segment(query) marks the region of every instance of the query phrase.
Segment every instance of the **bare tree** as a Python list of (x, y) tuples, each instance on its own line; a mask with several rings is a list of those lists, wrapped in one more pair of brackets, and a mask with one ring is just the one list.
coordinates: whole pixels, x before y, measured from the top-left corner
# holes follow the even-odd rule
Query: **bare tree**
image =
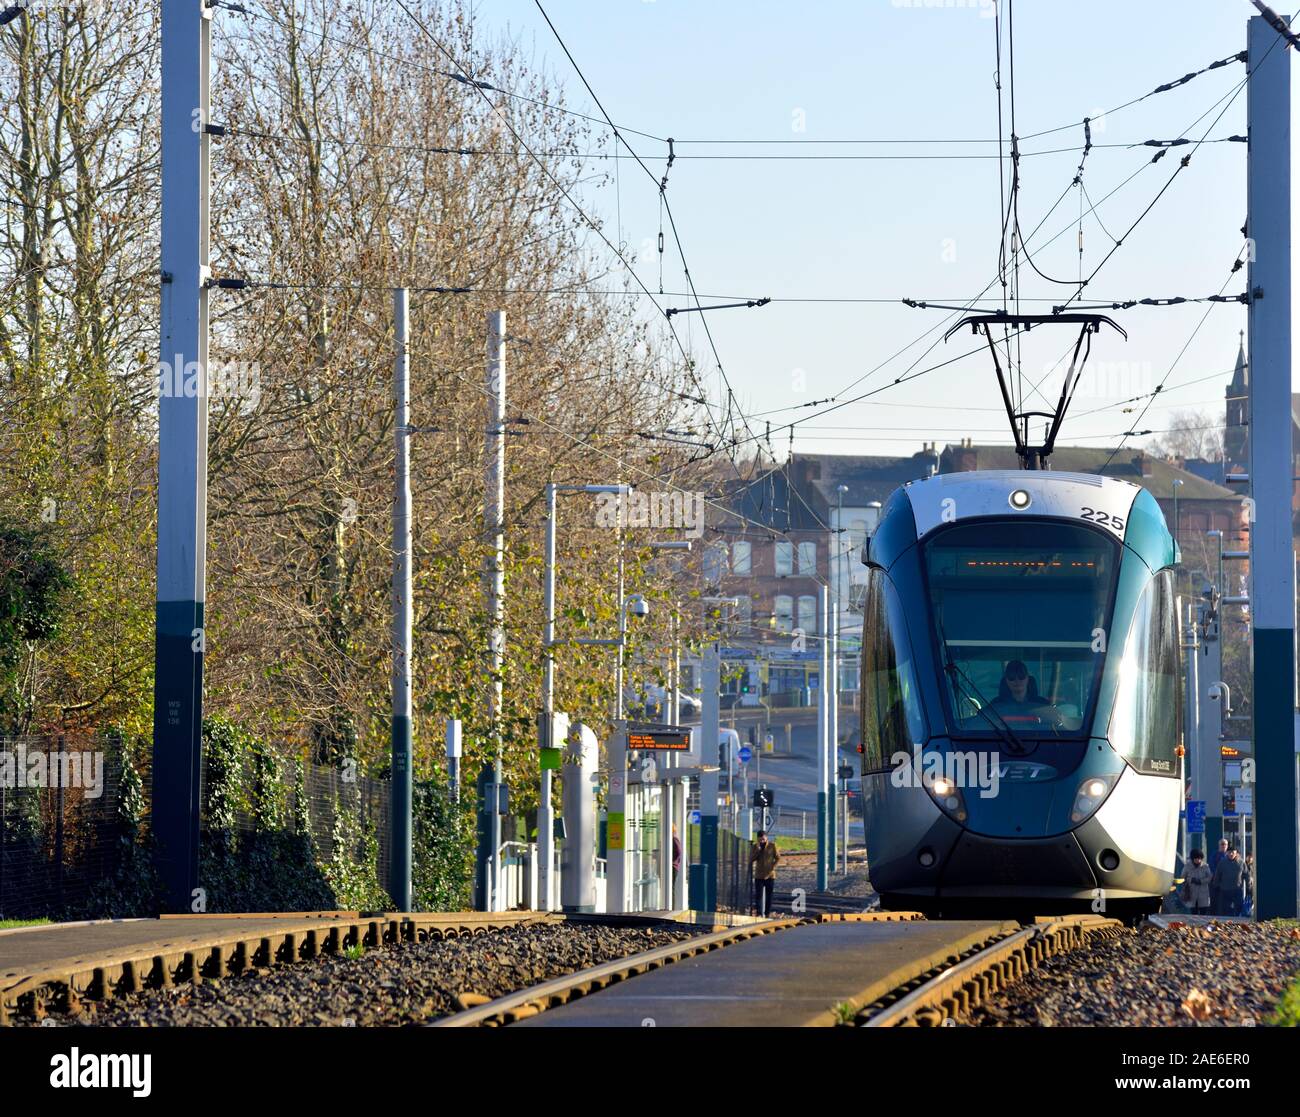
[(1168, 428), (1150, 442), (1150, 452), (1168, 460), (1191, 460), (1222, 461), (1224, 451), (1224, 428), (1222, 418), (1209, 411), (1182, 410), (1172, 414)]

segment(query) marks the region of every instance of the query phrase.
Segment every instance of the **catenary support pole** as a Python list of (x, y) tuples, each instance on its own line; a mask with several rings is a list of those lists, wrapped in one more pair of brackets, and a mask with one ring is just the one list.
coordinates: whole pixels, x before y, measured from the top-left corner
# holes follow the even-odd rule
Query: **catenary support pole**
[(1205, 831), (1193, 839), (1192, 844), (1207, 852), (1215, 848), (1222, 833), (1222, 764), (1221, 749), (1224, 732), (1224, 702), (1222, 698), (1215, 698), (1210, 689), (1222, 681), (1223, 606), (1208, 630), (1198, 673), (1200, 694), (1199, 734), (1193, 759), (1191, 799), (1205, 801)]
[(411, 689), (412, 613), (411, 518), (409, 388), (409, 307), (407, 289), (399, 288), (392, 293), (395, 330), (394, 392), (395, 398), (395, 469), (392, 520), (393, 573), (392, 580), (392, 654), (390, 870), (389, 894), (398, 911), (411, 911), (412, 857), (412, 698)]
[(832, 872), (837, 871), (839, 855), (838, 824), (839, 788), (838, 769), (839, 764), (838, 707), (839, 703), (838, 646), (839, 610), (837, 597), (830, 592), (828, 634), (829, 638), (828, 705), (828, 778), (827, 783), (828, 823), (830, 866)]
[(719, 841), (718, 775), (711, 768), (720, 762), (719, 750), (720, 738), (720, 649), (718, 643), (710, 643), (703, 651), (701, 676), (701, 754), (705, 772), (701, 780), (700, 806), (701, 814), (700, 849), (702, 892), (699, 902), (705, 911), (716, 911), (718, 871)]
[(830, 640), (829, 636), (830, 616), (829, 589), (824, 585), (819, 588), (818, 602), (819, 612), (819, 646), (821, 651), (820, 678), (818, 692), (817, 746), (818, 764), (817, 789), (817, 843), (816, 884), (818, 891), (826, 891), (829, 862), (828, 806), (827, 798), (830, 716), (828, 676), (830, 669)]
[(489, 723), (493, 749), (492, 789), (488, 820), (491, 846), (487, 857), (488, 911), (500, 911), (503, 898), (501, 885), (502, 727), (503, 674), (505, 657), (504, 608), (504, 528), (503, 524), (505, 448), (506, 364), (505, 338), (506, 320), (504, 311), (492, 311), (487, 316), (487, 365), (486, 384), (489, 401), (486, 454), (485, 533), (488, 539), (487, 584), (487, 605), (490, 626), (487, 681)]
[(1295, 566), (1292, 531), (1293, 518), (1292, 371), (1290, 56), (1285, 43), (1263, 17), (1253, 17), (1248, 24), (1248, 235), (1253, 246), (1248, 265), (1250, 357), (1249, 428), (1251, 504), (1250, 542), (1257, 858), (1257, 917), (1261, 919), (1297, 916), (1297, 779), (1295, 713)]
[[(1186, 710), (1183, 738), (1185, 756), (1184, 767), (1185, 776), (1193, 772), (1199, 748), (1200, 734), (1200, 692), (1199, 680), (1200, 654), (1198, 605), (1189, 601), (1186, 605), (1184, 652), (1186, 668), (1185, 692)], [(1185, 865), (1189, 856), (1191, 839), (1189, 828), (1190, 819), (1185, 799), (1183, 806), (1182, 853)], [(1189, 779), (1184, 778), (1183, 787), (1188, 787)]]
[(205, 910), (199, 879), (199, 801), (205, 636), (206, 496), (208, 405), (209, 160), (209, 51), (211, 10), (203, 0), (163, 0), (161, 11), (161, 254), (155, 694), (152, 784), (152, 831), (163, 892), (163, 910), (174, 913)]
[[(546, 485), (546, 522), (544, 564), (544, 611), (541, 746), (548, 751), (563, 747), (563, 742), (554, 741), (554, 683), (555, 587), (557, 493), (555, 483)], [(541, 772), (540, 801), (538, 818), (539, 889), (543, 910), (552, 910), (555, 903), (553, 880), (554, 857), (553, 848), (554, 812), (552, 803), (553, 783), (549, 752)]]

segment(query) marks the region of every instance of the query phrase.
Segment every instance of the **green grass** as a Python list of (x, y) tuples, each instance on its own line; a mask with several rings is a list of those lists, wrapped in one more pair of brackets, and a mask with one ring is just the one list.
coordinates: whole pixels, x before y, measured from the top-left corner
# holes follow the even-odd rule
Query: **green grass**
[[(1291, 985), (1280, 999), (1269, 1022), (1270, 1026), (1283, 1027), (1300, 1027), (1300, 974), (1296, 974)], [(1300, 928), (1300, 920), (1281, 918), (1267, 921), (1272, 925), (1281, 927)]]
[(1283, 995), (1279, 1001), (1269, 1024), (1276, 1027), (1300, 1027), (1300, 978), (1297, 978)]
[(51, 921), (47, 919), (35, 919), (31, 920), (0, 920), (0, 930), (31, 926), (45, 925), (50, 924)]
[(817, 847), (816, 839), (812, 838), (776, 837), (772, 839), (780, 850), (784, 852), (804, 852), (815, 851)]
[(832, 1011), (836, 1017), (838, 1025), (849, 1026), (853, 1024), (855, 1020), (857, 1012), (856, 1007), (850, 1002), (837, 1002), (832, 1007)]
[(355, 961), (361, 959), (365, 952), (365, 946), (361, 943), (355, 943), (344, 948), (342, 952), (343, 956), (349, 960)]

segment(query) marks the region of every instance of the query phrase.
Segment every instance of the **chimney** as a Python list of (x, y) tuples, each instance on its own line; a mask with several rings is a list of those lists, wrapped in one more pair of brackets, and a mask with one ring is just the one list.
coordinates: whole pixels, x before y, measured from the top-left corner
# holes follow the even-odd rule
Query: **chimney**
[(1152, 461), (1143, 450), (1139, 450), (1132, 460), (1133, 464), (1138, 467), (1140, 472), (1143, 477), (1150, 477), (1152, 473)]

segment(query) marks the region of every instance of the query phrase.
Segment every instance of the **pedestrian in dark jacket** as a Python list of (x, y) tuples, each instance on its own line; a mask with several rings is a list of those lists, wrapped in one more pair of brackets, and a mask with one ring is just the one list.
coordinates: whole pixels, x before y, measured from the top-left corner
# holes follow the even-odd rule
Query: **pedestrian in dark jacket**
[(1190, 855), (1191, 864), (1186, 870), (1184, 884), (1184, 899), (1190, 914), (1209, 915), (1211, 910), (1211, 883), (1213, 875), (1205, 861), (1201, 850), (1193, 849)]
[(1228, 848), (1228, 843), (1227, 839), (1220, 839), (1217, 846), (1216, 850), (1211, 852), (1209, 859), (1209, 867), (1212, 873), (1217, 869), (1219, 864), (1226, 856)]
[(751, 856), (755, 886), (755, 908), (758, 915), (763, 916), (770, 914), (775, 880), (776, 868), (780, 855), (776, 845), (769, 841), (765, 830), (759, 830), (757, 836), (757, 841), (752, 849)]
[(1240, 914), (1242, 901), (1242, 885), (1244, 864), (1241, 860), (1235, 847), (1230, 847), (1226, 855), (1219, 863), (1212, 876), (1211, 887), (1214, 897), (1214, 914), (1234, 916)]

